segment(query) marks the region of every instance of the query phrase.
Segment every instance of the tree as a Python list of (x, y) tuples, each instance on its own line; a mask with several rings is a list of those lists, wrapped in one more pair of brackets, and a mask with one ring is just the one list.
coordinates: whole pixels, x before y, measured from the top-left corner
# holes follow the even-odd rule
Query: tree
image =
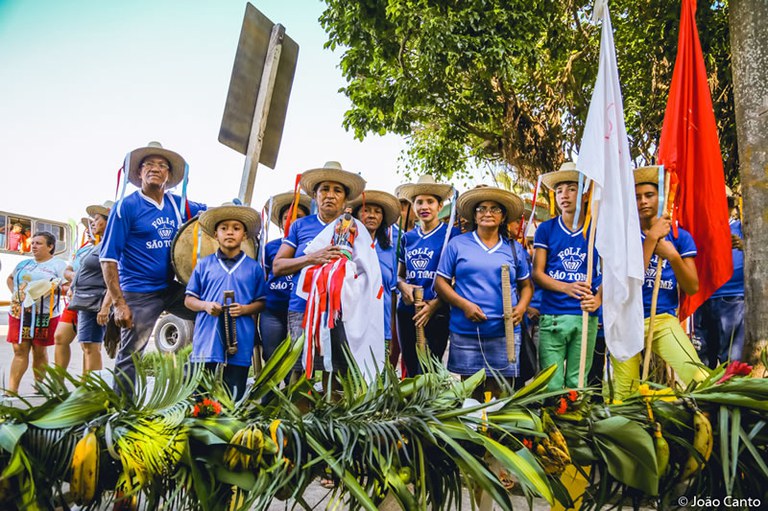
[(746, 306), (745, 357), (755, 363), (768, 344), (768, 287), (768, 269), (765, 263), (768, 259), (768, 219), (765, 214), (768, 206), (768, 102), (768, 42), (765, 37), (765, 28), (768, 24), (768, 3), (764, 0), (732, 0), (730, 19), (731, 41), (733, 52), (733, 73), (735, 108), (740, 157), (740, 167), (744, 209), (745, 261), (745, 296)]
[[(590, 20), (593, 0), (369, 0), (326, 0), (327, 7), (320, 20), (329, 35), (327, 47), (343, 49), (340, 66), (348, 84), (343, 90), (353, 104), (344, 117), (344, 126), (361, 139), (370, 134), (396, 133), (408, 137), (409, 147), (405, 160), (408, 171), (427, 171), (448, 177), (466, 171), (469, 162), (487, 162), (516, 169), (518, 175), (532, 182), (539, 173), (554, 169), (577, 150), (597, 70), (600, 31)], [(667, 0), (617, 0), (610, 2), (624, 90), (625, 112), (633, 159), (639, 164), (652, 161), (660, 131), (675, 57), (679, 6)], [(708, 67), (726, 168), (735, 169), (736, 155), (728, 45), (727, 4), (721, 0), (701, 0), (698, 23)]]

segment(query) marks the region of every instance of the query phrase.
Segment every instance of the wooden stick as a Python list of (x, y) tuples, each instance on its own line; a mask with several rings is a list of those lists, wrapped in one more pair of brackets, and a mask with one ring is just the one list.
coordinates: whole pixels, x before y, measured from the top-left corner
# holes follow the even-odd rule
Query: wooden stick
[[(582, 315), (582, 331), (580, 353), (578, 384), (579, 388), (584, 387), (585, 383), (586, 364), (588, 337), (589, 312), (583, 310)], [(592, 212), (592, 217), (589, 228), (589, 235), (587, 253), (587, 267), (586, 284), (591, 287), (593, 275), (592, 274), (594, 262), (594, 249), (598, 211), (596, 206)]]
[(512, 314), (513, 310), (512, 301), (512, 292), (510, 280), (510, 269), (508, 264), (501, 265), (501, 279), (502, 297), (506, 345), (507, 359), (509, 363), (516, 363), (515, 340), (515, 326)]
[[(646, 337), (644, 358), (643, 363), (642, 380), (647, 380), (649, 374), (655, 323), (655, 320), (661, 276), (664, 260), (661, 256), (657, 256), (657, 264), (651, 303), (648, 332)], [(668, 199), (671, 180), (669, 176), (665, 173), (664, 193), (664, 197)], [(664, 206), (668, 212), (672, 209), (669, 199)]]
[[(416, 312), (420, 311), (424, 307), (423, 296), (423, 287), (419, 286), (415, 286), (413, 292), (414, 300), (414, 304)], [(426, 340), (425, 336), (424, 327), (418, 326), (416, 328), (416, 339), (417, 347), (421, 350), (426, 350)]]

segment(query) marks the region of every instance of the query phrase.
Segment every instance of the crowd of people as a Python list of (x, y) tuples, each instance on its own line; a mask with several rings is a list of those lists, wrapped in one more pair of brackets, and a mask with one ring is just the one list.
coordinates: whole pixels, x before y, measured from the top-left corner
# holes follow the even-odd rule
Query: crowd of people
[[(186, 180), (186, 162), (182, 156), (153, 142), (128, 154), (123, 172), (138, 190), (116, 201), (86, 207), (89, 240), (68, 263), (53, 256), (56, 238), (46, 231), (30, 236), (31, 258), (17, 265), (6, 282), (13, 295), (7, 336), (15, 351), (7, 391), (17, 392), (31, 354), (37, 379), (47, 362), (47, 346), (55, 345), (55, 365), (66, 368), (70, 361), (70, 344), (76, 336), (84, 349), (84, 370), (102, 369), (101, 345), (110, 320), (121, 330), (115, 365), (116, 391), (132, 394), (136, 377), (135, 356), (144, 352), (156, 320), (165, 311), (195, 322), (191, 360), (219, 376), (237, 400), (244, 394), (254, 353), (269, 361), (284, 338), (304, 339), (304, 353), (294, 368), (294, 379), (319, 369), (327, 376), (357, 364), (369, 378), (389, 360), (405, 377), (422, 373), (429, 355), (439, 364), (447, 357), (447, 370), (466, 378), (483, 368), (494, 374), (482, 389), (497, 395), (507, 386), (518, 387), (539, 368), (557, 365), (549, 389), (577, 388), (581, 371), (589, 372), (591, 384), (609, 375), (615, 400), (632, 393), (640, 377), (641, 354), (621, 361), (606, 353), (599, 326), (602, 301), (599, 254), (589, 247), (586, 233), (591, 221), (584, 178), (571, 162), (541, 178), (552, 203), (553, 219), (521, 229), (527, 206), (515, 192), (482, 185), (459, 194), (452, 185), (426, 175), (393, 191), (367, 190), (364, 178), (334, 162), (301, 173), (297, 189), (273, 195), (260, 211), (235, 202), (212, 208), (168, 191)], [(705, 378), (702, 361), (710, 366), (740, 357), (743, 341), (743, 264), (741, 227), (732, 198), (734, 275), (697, 313), (692, 336), (684, 331), (676, 316), (679, 293), (694, 294), (698, 289), (693, 238), (682, 228), (674, 229), (669, 214), (659, 214), (659, 167), (651, 166), (634, 171), (646, 274), (643, 289), (647, 330), (657, 270), (661, 272), (653, 329), (653, 351), (670, 366), (683, 384)], [(172, 265), (172, 242), (182, 226), (195, 218), (200, 231), (218, 242), (216, 251), (197, 260), (188, 283), (179, 282)], [(262, 222), (273, 222), (283, 237), (267, 241)], [(255, 259), (244, 252), (248, 240), (261, 248)], [(582, 368), (579, 361), (584, 340), (588, 356)], [(451, 215), (440, 216), (446, 204), (450, 204)]]

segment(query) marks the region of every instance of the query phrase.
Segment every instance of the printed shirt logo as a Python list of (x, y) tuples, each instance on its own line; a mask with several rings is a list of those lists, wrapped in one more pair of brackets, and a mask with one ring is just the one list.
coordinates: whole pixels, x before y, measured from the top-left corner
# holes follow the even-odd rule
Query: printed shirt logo
[(430, 262), (430, 258), (425, 257), (420, 255), (420, 256), (411, 259), (411, 263), (414, 268), (418, 270), (422, 270), (426, 268)]
[(570, 272), (574, 272), (578, 270), (582, 263), (582, 260), (573, 255), (561, 260), (565, 269)]
[(160, 239), (149, 241), (146, 244), (146, 249), (166, 248), (170, 247), (174, 236), (176, 232), (176, 220), (168, 217), (161, 217), (153, 221), (151, 225), (155, 228)]

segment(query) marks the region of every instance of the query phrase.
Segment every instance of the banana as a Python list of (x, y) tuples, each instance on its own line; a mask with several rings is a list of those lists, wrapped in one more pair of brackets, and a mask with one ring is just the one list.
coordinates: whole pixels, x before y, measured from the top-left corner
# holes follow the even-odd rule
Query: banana
[(666, 472), (668, 467), (670, 456), (669, 444), (662, 434), (661, 424), (657, 422), (655, 423), (654, 438), (654, 443), (657, 460), (657, 472), (659, 477), (663, 476)]
[(93, 429), (89, 429), (77, 443), (73, 454), (72, 463), (71, 491), (74, 502), (80, 505), (86, 505), (93, 501), (95, 496), (98, 479), (99, 447), (97, 438)]
[(681, 481), (686, 479), (697, 473), (710, 458), (713, 448), (713, 433), (711, 423), (705, 414), (698, 409), (693, 412), (693, 425), (694, 433), (693, 446), (696, 451), (703, 459), (705, 463), (701, 463), (696, 455), (691, 455), (688, 459), (681, 475)]

